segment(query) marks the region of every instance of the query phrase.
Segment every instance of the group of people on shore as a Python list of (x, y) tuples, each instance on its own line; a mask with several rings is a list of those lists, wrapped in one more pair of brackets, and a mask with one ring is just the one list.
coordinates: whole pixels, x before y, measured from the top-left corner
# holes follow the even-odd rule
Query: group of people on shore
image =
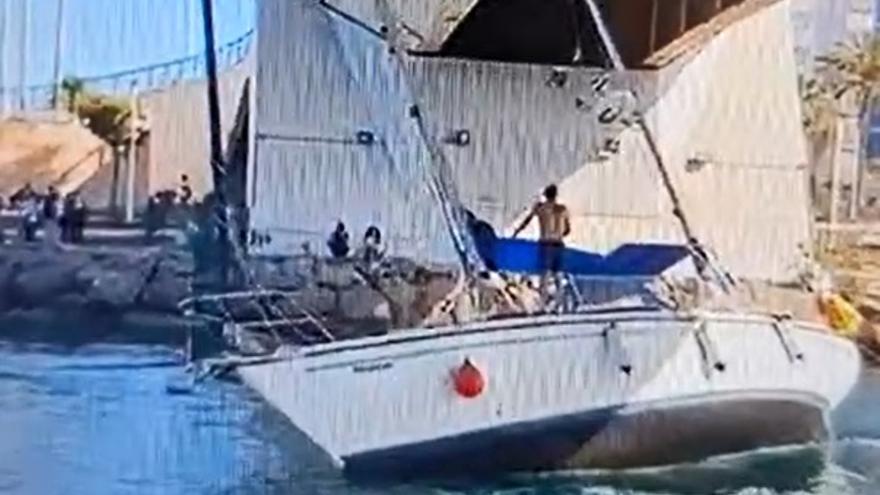
[[(0, 200), (0, 208), (7, 207), (18, 214), (21, 237), (24, 242), (32, 243), (37, 241), (38, 233), (43, 228), (44, 237), (47, 242), (62, 242), (72, 244), (83, 243), (88, 214), (88, 209), (78, 192), (74, 191), (62, 197), (59, 191), (53, 186), (49, 186), (45, 194), (38, 194), (29, 182), (9, 198), (9, 205), (4, 205)], [(4, 232), (0, 228), (0, 241)]]
[(148, 198), (143, 217), (143, 223), (145, 238), (149, 240), (160, 230), (167, 227), (175, 214), (181, 214), (184, 218), (178, 218), (181, 224), (185, 224), (189, 217), (189, 208), (196, 205), (192, 188), (190, 184), (188, 175), (182, 174), (180, 180), (180, 184), (177, 191), (170, 189), (159, 191)]
[[(378, 227), (372, 225), (367, 228), (364, 236), (362, 244), (353, 254), (354, 258), (364, 262), (369, 265), (380, 262), (384, 257), (385, 253), (382, 243), (382, 234)], [(340, 221), (337, 224), (335, 229), (331, 234), (327, 242), (328, 249), (334, 259), (344, 259), (348, 258), (351, 251), (349, 234), (344, 223)]]

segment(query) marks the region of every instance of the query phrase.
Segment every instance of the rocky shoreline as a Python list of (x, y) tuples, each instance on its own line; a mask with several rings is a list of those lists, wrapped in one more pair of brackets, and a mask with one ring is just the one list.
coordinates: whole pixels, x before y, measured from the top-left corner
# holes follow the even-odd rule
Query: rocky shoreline
[[(178, 308), (179, 301), (193, 295), (194, 261), (189, 251), (181, 246), (54, 246), (38, 243), (0, 246), (0, 336), (32, 340), (106, 341), (167, 342), (182, 343), (188, 322)], [(437, 302), (455, 286), (455, 279), (452, 273), (432, 272), (406, 260), (390, 260), (373, 281), (364, 280), (351, 261), (336, 262), (310, 257), (250, 259), (248, 268), (251, 284), (260, 288), (297, 291), (296, 304), (335, 323), (341, 329), (370, 327), (370, 332), (419, 323)]]
[(70, 344), (97, 342), (122, 342), (166, 344), (178, 345), (184, 343), (186, 322), (177, 312), (177, 302), (189, 294), (192, 262), (188, 253), (174, 247), (78, 247), (16, 244), (0, 246), (0, 337), (20, 341), (48, 342)]
[(0, 251), (0, 315), (10, 312), (40, 308), (74, 312), (90, 312), (96, 314), (117, 314), (134, 310), (170, 314), (175, 313), (178, 301), (189, 294), (192, 274), (192, 260), (188, 253), (177, 248), (155, 247), (124, 248), (56, 247), (39, 244), (4, 246)]
[[(0, 338), (26, 341), (63, 343), (118, 342), (184, 345), (187, 327), (193, 322), (183, 317), (178, 307), (179, 302), (192, 295), (195, 266), (191, 253), (183, 246), (169, 243), (159, 246), (60, 246), (39, 243), (0, 245)], [(388, 260), (379, 270), (366, 279), (352, 260), (340, 262), (305, 256), (251, 259), (248, 266), (251, 287), (296, 292), (295, 304), (331, 323), (338, 338), (422, 325), (443, 298), (455, 289), (457, 279), (454, 272), (425, 268), (405, 259)], [(821, 322), (823, 318), (812, 296), (784, 288), (750, 287), (750, 301), (738, 301), (735, 306), (748, 307), (758, 301), (763, 311), (790, 312), (798, 319)], [(869, 360), (880, 359), (880, 332), (874, 324), (867, 324), (857, 340)], [(877, 321), (875, 313), (867, 312), (868, 321)]]

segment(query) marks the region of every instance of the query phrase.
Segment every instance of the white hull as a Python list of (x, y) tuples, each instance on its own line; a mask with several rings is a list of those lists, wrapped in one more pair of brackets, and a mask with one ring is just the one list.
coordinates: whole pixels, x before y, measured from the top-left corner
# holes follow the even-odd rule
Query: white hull
[[(498, 321), (455, 328), (405, 331), (389, 336), (314, 346), (295, 354), (239, 368), (239, 375), (339, 464), (352, 472), (398, 469), (410, 472), (429, 471), (549, 469), (560, 467), (623, 467), (665, 464), (762, 447), (822, 440), (827, 434), (827, 417), (855, 385), (860, 371), (860, 356), (854, 345), (802, 323), (780, 323), (770, 318), (715, 314), (694, 318), (647, 311), (614, 312), (602, 314), (556, 316)], [(470, 400), (455, 393), (451, 375), (467, 357), (480, 369), (487, 382), (482, 394)]]

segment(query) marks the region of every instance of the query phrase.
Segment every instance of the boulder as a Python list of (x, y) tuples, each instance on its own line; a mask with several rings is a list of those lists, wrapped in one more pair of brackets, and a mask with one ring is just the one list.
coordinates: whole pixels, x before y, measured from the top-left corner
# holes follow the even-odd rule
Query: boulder
[(135, 306), (144, 290), (149, 278), (155, 275), (159, 261), (155, 255), (135, 255), (127, 254), (109, 258), (100, 265), (90, 264), (79, 271), (76, 277), (78, 282), (83, 288), (90, 304), (120, 310)]
[(18, 274), (23, 268), (23, 264), (19, 261), (2, 260), (0, 263), (0, 311), (4, 311), (14, 306), (16, 299), (13, 289), (13, 281)]
[(139, 305), (146, 309), (162, 312), (177, 313), (177, 306), (179, 302), (190, 295), (190, 284), (186, 274), (181, 274), (176, 266), (163, 260), (151, 278), (147, 281), (140, 295)]
[(337, 306), (337, 292), (328, 288), (318, 287), (312, 287), (296, 292), (294, 299), (296, 305), (315, 314), (328, 314), (334, 312)]
[(21, 305), (30, 307), (51, 305), (53, 301), (68, 293), (74, 293), (77, 289), (76, 279), (75, 275), (79, 267), (62, 262), (46, 262), (37, 264), (26, 264), (14, 275), (9, 291), (14, 295), (13, 299)]
[(133, 307), (144, 285), (145, 278), (143, 274), (136, 270), (128, 270), (124, 271), (106, 272), (95, 278), (86, 293), (86, 297), (91, 305), (106, 307), (117, 310), (121, 310)]
[(354, 263), (347, 260), (342, 261), (328, 260), (318, 264), (315, 282), (319, 285), (335, 288), (347, 288), (360, 283), (362, 278), (356, 273)]
[(250, 261), (247, 267), (251, 273), (249, 275), (253, 278), (251, 282), (262, 287), (287, 290), (291, 290), (305, 286), (306, 278), (303, 269), (294, 261), (290, 259), (276, 259), (259, 259)]
[(177, 278), (187, 279), (193, 276), (194, 263), (191, 255), (185, 252), (174, 250), (168, 250), (160, 254), (161, 260), (161, 270), (170, 274)]
[(88, 298), (81, 293), (71, 292), (62, 295), (51, 302), (51, 307), (54, 309), (69, 311), (81, 311), (88, 306), (89, 302)]
[(340, 316), (347, 319), (371, 319), (375, 318), (379, 307), (383, 305), (387, 305), (386, 299), (381, 295), (375, 291), (364, 285), (356, 285), (341, 291), (339, 308)]
[(79, 291), (86, 294), (92, 287), (105, 273), (105, 269), (96, 263), (90, 263), (78, 270), (75, 276), (75, 282)]

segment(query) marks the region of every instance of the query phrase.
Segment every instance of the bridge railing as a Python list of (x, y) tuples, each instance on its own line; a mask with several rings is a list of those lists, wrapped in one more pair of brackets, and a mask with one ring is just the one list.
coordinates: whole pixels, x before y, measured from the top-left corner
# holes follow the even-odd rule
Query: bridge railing
[[(206, 70), (203, 53), (166, 62), (98, 76), (79, 77), (85, 83), (86, 90), (111, 95), (127, 95), (134, 87), (140, 92), (161, 89), (182, 81), (203, 78)], [(11, 111), (19, 110), (32, 111), (51, 109), (55, 85), (51, 84), (33, 85), (34, 86), (0, 88), (0, 114)], [(238, 38), (220, 46), (217, 50), (218, 67), (222, 69), (229, 68), (243, 61), (249, 52), (255, 31), (250, 30)]]

